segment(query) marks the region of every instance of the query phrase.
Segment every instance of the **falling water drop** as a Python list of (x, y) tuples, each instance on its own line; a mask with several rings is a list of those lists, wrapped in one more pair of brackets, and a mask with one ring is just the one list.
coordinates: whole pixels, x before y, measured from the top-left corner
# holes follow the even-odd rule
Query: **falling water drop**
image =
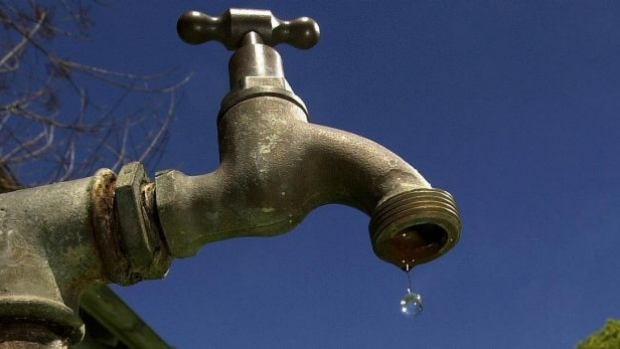
[(416, 316), (422, 313), (423, 305), (421, 295), (414, 293), (409, 289), (407, 289), (407, 292), (400, 302), (401, 312), (404, 315), (409, 317), (412, 316)]
[(408, 264), (406, 264), (405, 270), (407, 273), (408, 281), (408, 285), (407, 292), (400, 302), (401, 313), (406, 316), (411, 317), (416, 316), (422, 313), (423, 308), (423, 304), (421, 295), (417, 293), (412, 292), (411, 279), (410, 268)]

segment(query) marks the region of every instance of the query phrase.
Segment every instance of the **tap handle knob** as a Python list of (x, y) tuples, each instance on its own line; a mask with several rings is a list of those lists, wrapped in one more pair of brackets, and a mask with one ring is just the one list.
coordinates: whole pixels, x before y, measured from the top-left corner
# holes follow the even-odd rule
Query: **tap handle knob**
[(177, 23), (177, 31), (182, 40), (190, 44), (196, 45), (209, 41), (220, 41), (228, 50), (234, 50), (242, 46), (243, 38), (252, 31), (258, 34), (265, 45), (273, 46), (284, 43), (300, 49), (308, 49), (312, 47), (318, 42), (320, 34), (318, 24), (310, 18), (303, 17), (289, 21), (284, 21), (277, 18), (268, 10), (239, 9), (229, 9), (219, 17), (213, 17), (199, 11), (189, 11), (182, 14)]

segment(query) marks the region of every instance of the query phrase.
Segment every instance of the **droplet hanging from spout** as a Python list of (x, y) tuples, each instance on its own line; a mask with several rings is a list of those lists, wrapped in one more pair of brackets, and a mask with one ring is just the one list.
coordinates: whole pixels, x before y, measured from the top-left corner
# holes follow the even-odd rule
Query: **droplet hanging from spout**
[(402, 314), (409, 317), (412, 316), (416, 316), (421, 314), (423, 309), (423, 304), (421, 295), (413, 292), (411, 277), (411, 269), (410, 264), (406, 263), (404, 269), (403, 269), (407, 276), (408, 284), (407, 291), (405, 295), (400, 302), (400, 310)]
[(422, 299), (420, 294), (415, 293), (410, 290), (412, 289), (407, 289), (407, 292), (400, 302), (401, 313), (406, 316), (416, 316), (421, 314), (423, 309), (423, 304)]

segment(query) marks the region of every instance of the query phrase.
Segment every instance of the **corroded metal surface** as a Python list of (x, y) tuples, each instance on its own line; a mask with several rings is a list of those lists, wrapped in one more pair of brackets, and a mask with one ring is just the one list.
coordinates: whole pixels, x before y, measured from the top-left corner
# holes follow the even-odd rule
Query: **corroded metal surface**
[[(0, 328), (18, 328), (16, 324), (33, 323), (44, 326), (52, 333), (70, 344), (79, 342), (84, 334), (84, 326), (77, 313), (79, 297), (83, 290), (96, 283), (116, 282), (126, 284), (140, 281), (130, 267), (129, 259), (118, 228), (118, 216), (114, 208), (116, 177), (112, 171), (104, 169), (98, 171), (93, 177), (0, 194)], [(132, 208), (127, 207), (120, 216), (137, 211), (142, 218), (143, 206)], [(148, 264), (140, 275), (151, 275)], [(157, 274), (163, 276), (166, 272), (160, 268)], [(137, 197), (142, 198), (141, 189)]]
[(95, 281), (103, 280), (103, 266), (99, 258), (94, 238), (93, 217), (93, 203), (90, 190), (93, 183), (101, 178), (90, 178), (17, 191), (0, 195), (0, 279), (0, 323), (9, 324), (17, 320), (45, 323), (57, 333), (72, 342), (78, 342), (83, 335), (83, 325), (76, 313), (79, 294), (83, 287)]
[(116, 176), (112, 170), (100, 169), (94, 177), (91, 190), (92, 208), (92, 217), (93, 235), (96, 245), (98, 254), (103, 265), (103, 271), (107, 279), (121, 284), (128, 283), (126, 273), (129, 263), (127, 258), (122, 251), (122, 243), (118, 231), (118, 224), (114, 209), (114, 195)]
[(115, 281), (120, 284), (131, 284), (144, 279), (162, 278), (169, 268), (171, 260), (166, 250), (165, 244), (161, 239), (153, 214), (153, 190), (142, 164), (135, 162), (123, 166), (117, 178), (115, 189), (115, 208), (120, 230), (118, 235), (122, 240), (122, 255), (128, 260), (127, 270), (128, 279), (121, 282)]

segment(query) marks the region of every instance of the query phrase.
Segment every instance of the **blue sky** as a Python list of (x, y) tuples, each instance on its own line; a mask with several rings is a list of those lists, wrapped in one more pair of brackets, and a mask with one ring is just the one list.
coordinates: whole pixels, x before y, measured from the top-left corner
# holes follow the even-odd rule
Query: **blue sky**
[(200, 10), (216, 16), (229, 7), (270, 9), (283, 20), (310, 15), (321, 26), (321, 41), (309, 52), (281, 46), (287, 80), (309, 108), (311, 122), (351, 131), (386, 146), (416, 167), (434, 185), (453, 193), (461, 211), (463, 227), (460, 243), (444, 257), (414, 269), (413, 288), (424, 296), (425, 312), (414, 320), (401, 317), (398, 304), (407, 286), (405, 274), (373, 255), (367, 231), (368, 217), (348, 207), (331, 206), (319, 208), (291, 233), (268, 239), (236, 239), (205, 246), (196, 257), (175, 261), (166, 279), (115, 290), (168, 342), (179, 348), (568, 348), (601, 327), (607, 318), (620, 318), (620, 279), (616, 276), (620, 261), (620, 154), (620, 2), (594, 0), (496, 1), (174, 1), (115, 2), (94, 12), (96, 24), (90, 43), (77, 53), (82, 60), (112, 69), (146, 74), (173, 68), (181, 75), (194, 72), (171, 130), (171, 137), (159, 169), (174, 168), (193, 175), (211, 172), (217, 167), (216, 117), (220, 101), (228, 89), (227, 63), (230, 53), (217, 43), (189, 47), (176, 37), (175, 26), (178, 15), (187, 10)]

